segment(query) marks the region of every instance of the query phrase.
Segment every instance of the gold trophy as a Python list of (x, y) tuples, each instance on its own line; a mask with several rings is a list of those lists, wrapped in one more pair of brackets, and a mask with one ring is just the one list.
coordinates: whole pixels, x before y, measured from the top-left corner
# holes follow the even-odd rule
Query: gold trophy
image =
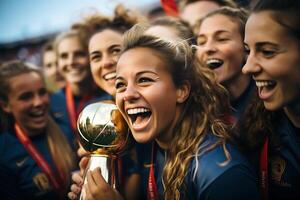
[[(87, 171), (100, 167), (102, 175), (108, 184), (117, 189), (119, 184), (117, 160), (119, 154), (125, 151), (129, 144), (130, 138), (127, 125), (121, 114), (117, 108), (116, 105), (108, 103), (94, 103), (85, 107), (79, 116), (77, 123), (77, 127), (78, 129), (80, 142), (83, 148), (90, 153), (90, 159), (84, 174), (84, 185), (88, 183), (85, 177)], [(80, 199), (81, 200), (85, 199), (85, 192), (83, 187), (81, 194)]]

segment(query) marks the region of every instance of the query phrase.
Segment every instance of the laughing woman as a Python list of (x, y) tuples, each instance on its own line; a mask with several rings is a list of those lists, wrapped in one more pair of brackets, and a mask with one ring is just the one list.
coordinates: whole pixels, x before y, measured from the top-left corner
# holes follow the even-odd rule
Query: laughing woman
[(248, 104), (255, 87), (254, 83), (249, 80), (251, 80), (250, 76), (242, 73), (242, 68), (245, 62), (246, 58), (243, 41), (245, 24), (247, 19), (247, 14), (244, 10), (235, 8), (223, 7), (209, 13), (198, 22), (195, 28), (195, 32), (197, 33), (198, 55), (201, 62), (206, 66), (212, 69), (216, 73), (219, 83), (221, 84), (229, 91), (231, 104), (234, 116), (238, 119)]
[[(135, 139), (139, 143), (147, 143), (152, 142), (152, 154), (147, 155), (151, 159), (149, 174), (143, 176), (147, 184), (142, 186), (150, 199), (257, 199), (258, 195), (254, 174), (247, 162), (229, 142), (229, 135), (230, 131), (227, 125), (223, 120), (223, 113), (229, 112), (229, 104), (223, 88), (215, 80), (213, 72), (200, 66), (195, 55), (195, 51), (184, 41), (175, 42), (145, 35), (144, 29), (137, 25), (124, 35), (124, 49), (118, 62), (116, 73), (116, 103), (122, 114), (126, 120)], [(87, 173), (87, 183), (88, 199), (121, 199), (120, 195), (105, 182), (98, 169)]]
[(74, 169), (75, 163), (70, 144), (67, 142), (73, 140), (74, 136), (71, 132), (64, 128), (64, 135), (60, 128), (66, 127), (60, 127), (48, 116), (49, 99), (41, 71), (38, 68), (22, 62), (16, 61), (3, 64), (0, 68), (0, 117), (1, 123), (0, 146), (0, 183), (1, 199), (30, 199), (34, 200), (57, 199), (65, 199), (67, 190), (70, 182), (70, 172)]
[(258, 2), (254, 7), (252, 12), (246, 24), (246, 29), (245, 44), (249, 53), (247, 63), (243, 68), (243, 72), (251, 75), (255, 81), (258, 88), (258, 99), (254, 101), (241, 123), (241, 129), (240, 133), (245, 133), (241, 137), (244, 147), (248, 147), (247, 149), (251, 156), (260, 160), (260, 167), (263, 197), (266, 199), (269, 194), (269, 199), (300, 199), (300, 93), (300, 25), (299, 21), (300, 13), (300, 5), (299, 1), (289, 0), (264, 0)]
[(87, 47), (87, 37), (85, 32), (77, 29), (71, 29), (57, 36), (55, 43), (58, 59), (58, 66), (67, 83), (65, 88), (62, 89), (51, 95), (51, 112), (55, 119), (58, 123), (62, 122), (70, 124), (70, 128), (74, 131), (74, 135), (77, 131), (76, 124), (78, 116), (82, 109), (89, 103), (101, 100), (107, 100), (112, 98), (107, 93), (97, 87), (92, 78)]

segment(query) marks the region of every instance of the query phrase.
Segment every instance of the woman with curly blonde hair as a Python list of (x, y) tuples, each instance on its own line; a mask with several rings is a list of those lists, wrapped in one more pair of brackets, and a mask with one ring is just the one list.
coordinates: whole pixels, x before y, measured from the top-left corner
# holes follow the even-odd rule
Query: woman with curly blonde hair
[[(255, 176), (250, 166), (230, 142), (230, 125), (226, 121), (226, 113), (230, 111), (228, 97), (223, 87), (217, 83), (214, 73), (210, 69), (201, 66), (197, 60), (194, 49), (189, 46), (185, 41), (169, 41), (145, 34), (145, 29), (137, 25), (124, 35), (123, 51), (117, 65), (116, 78), (116, 103), (126, 121), (136, 141), (141, 144), (152, 142), (152, 154), (145, 154), (138, 150), (140, 163), (150, 157), (151, 162), (147, 169), (143, 170), (142, 177), (143, 183), (142, 187), (147, 194), (149, 199), (258, 199), (258, 192), (256, 187)], [(121, 199), (120, 195), (106, 183), (98, 169), (87, 173), (88, 181), (93, 180), (94, 184), (88, 184), (91, 194), (91, 199)]]

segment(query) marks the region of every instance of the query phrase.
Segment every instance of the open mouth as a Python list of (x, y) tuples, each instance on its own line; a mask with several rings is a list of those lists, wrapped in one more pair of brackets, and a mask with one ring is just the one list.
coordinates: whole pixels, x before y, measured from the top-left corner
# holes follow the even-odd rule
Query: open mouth
[(209, 68), (214, 69), (215, 69), (221, 66), (224, 62), (225, 61), (218, 59), (214, 58), (212, 59), (208, 59), (206, 62), (206, 64)]
[(275, 81), (256, 81), (256, 86), (259, 87), (264, 87), (271, 88), (275, 87), (276, 83)]
[(257, 79), (256, 83), (256, 87), (257, 86), (259, 91), (259, 95), (261, 99), (266, 99), (273, 94), (272, 93), (272, 92), (275, 87), (277, 83), (274, 81), (269, 81), (271, 80), (265, 81), (258, 81)]
[(106, 81), (115, 79), (116, 77), (116, 72), (113, 72), (109, 73), (103, 76), (103, 77)]
[(29, 113), (29, 116), (34, 117), (40, 117), (45, 115), (45, 113), (42, 109), (41, 111), (38, 111)]
[(138, 126), (142, 125), (148, 121), (151, 116), (152, 112), (147, 108), (132, 108), (134, 109), (129, 109), (128, 108), (127, 113), (131, 121), (132, 125), (137, 126), (138, 124)]

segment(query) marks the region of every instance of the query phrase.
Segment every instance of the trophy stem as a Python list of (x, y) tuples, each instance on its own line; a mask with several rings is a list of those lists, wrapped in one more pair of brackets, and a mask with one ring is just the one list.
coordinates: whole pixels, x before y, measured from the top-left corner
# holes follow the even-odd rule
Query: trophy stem
[(84, 182), (81, 193), (80, 198), (80, 200), (84, 200), (85, 199), (86, 193), (84, 187), (87, 183), (86, 174), (89, 171), (93, 170), (98, 167), (100, 167), (101, 171), (101, 173), (106, 182), (112, 187), (116, 189), (118, 189), (119, 183), (118, 185), (117, 179), (118, 175), (117, 156), (113, 155), (92, 154), (91, 154), (90, 159), (84, 174)]

